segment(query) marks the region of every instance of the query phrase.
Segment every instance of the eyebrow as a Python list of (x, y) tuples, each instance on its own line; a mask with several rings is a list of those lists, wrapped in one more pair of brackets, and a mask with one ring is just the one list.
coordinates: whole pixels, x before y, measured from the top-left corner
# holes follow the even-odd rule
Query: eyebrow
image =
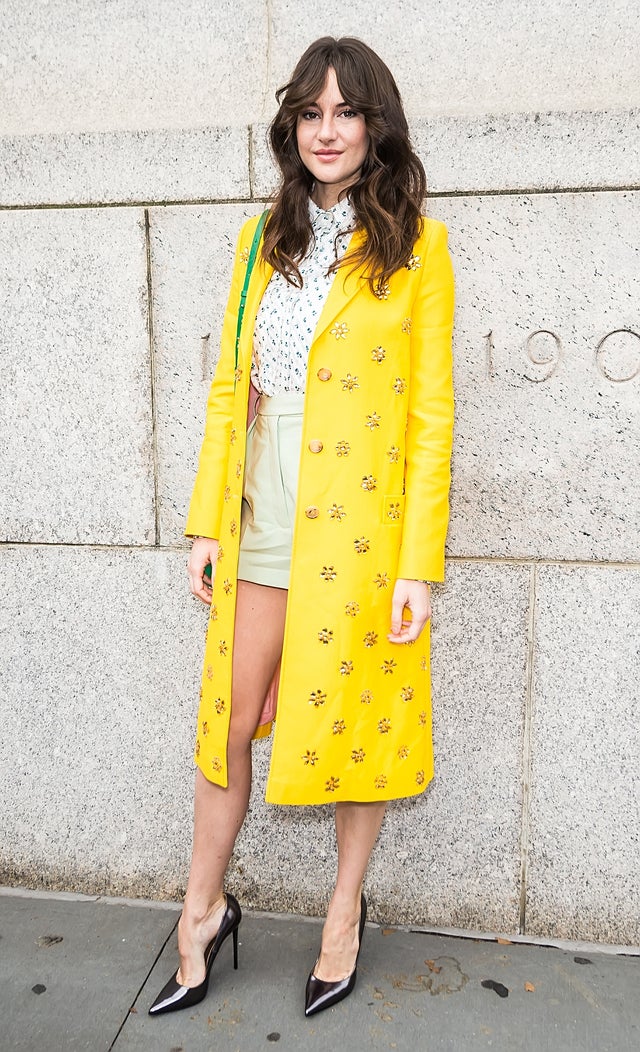
[[(338, 109), (342, 107), (348, 106), (352, 108), (352, 104), (347, 102), (343, 100), (336, 104), (333, 108)], [(307, 106), (302, 108), (307, 108), (313, 106), (319, 109), (320, 107), (319, 103), (316, 101), (307, 104)]]

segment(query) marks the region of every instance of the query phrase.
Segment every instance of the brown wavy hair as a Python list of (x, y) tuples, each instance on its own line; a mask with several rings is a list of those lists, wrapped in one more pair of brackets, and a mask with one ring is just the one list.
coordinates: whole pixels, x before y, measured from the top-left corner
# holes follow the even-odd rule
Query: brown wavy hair
[(297, 148), (297, 124), (299, 114), (315, 101), (323, 91), (329, 69), (333, 68), (344, 101), (364, 117), (369, 139), (369, 147), (358, 179), (349, 187), (348, 194), (355, 213), (357, 226), (365, 231), (366, 237), (361, 245), (331, 266), (330, 272), (347, 265), (352, 270), (363, 266), (372, 290), (382, 287), (389, 277), (407, 263), (422, 226), (421, 209), (426, 192), (426, 179), (423, 166), (413, 149), (399, 91), (390, 70), (373, 50), (356, 38), (323, 37), (311, 44), (299, 60), (288, 83), (275, 92), (279, 108), (269, 128), (270, 145), (281, 172), (281, 184), (274, 198), (264, 237), (263, 258), (293, 284), (302, 287), (302, 279), (297, 264), (306, 254), (312, 235), (308, 201), (315, 179), (302, 162)]

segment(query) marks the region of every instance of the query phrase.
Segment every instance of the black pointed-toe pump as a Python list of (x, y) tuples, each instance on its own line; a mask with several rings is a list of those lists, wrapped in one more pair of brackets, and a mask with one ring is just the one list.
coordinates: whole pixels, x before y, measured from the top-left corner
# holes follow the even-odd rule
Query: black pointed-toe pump
[(305, 1016), (309, 1017), (334, 1005), (348, 996), (354, 988), (356, 980), (358, 958), (360, 951), (366, 919), (367, 907), (365, 896), (361, 894), (361, 909), (359, 925), (359, 938), (357, 955), (353, 970), (345, 979), (332, 982), (319, 979), (311, 972), (307, 981), (305, 1001)]
[(217, 933), (205, 949), (205, 978), (197, 987), (186, 987), (177, 982), (177, 972), (164, 987), (149, 1009), (149, 1015), (157, 1015), (191, 1007), (203, 1000), (207, 992), (210, 973), (214, 962), (223, 943), (231, 933), (233, 937), (234, 968), (238, 969), (238, 929), (242, 916), (241, 909), (237, 900), (231, 893), (225, 893), (226, 907)]

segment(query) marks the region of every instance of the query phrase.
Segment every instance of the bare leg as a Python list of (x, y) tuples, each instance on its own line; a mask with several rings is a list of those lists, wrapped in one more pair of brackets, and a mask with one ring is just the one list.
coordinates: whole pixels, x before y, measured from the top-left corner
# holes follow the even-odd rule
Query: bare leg
[(228, 786), (224, 788), (209, 782), (198, 769), (196, 776), (192, 860), (183, 911), (178, 927), (180, 960), (178, 981), (187, 986), (196, 986), (204, 979), (204, 949), (216, 933), (224, 910), (223, 881), (236, 838), (245, 818), (251, 785), (251, 740), (258, 723), (265, 695), (281, 654), (287, 596), (286, 590), (239, 581), (238, 586), (233, 662), (232, 710), (228, 742)]
[(343, 802), (336, 805), (335, 820), (338, 849), (338, 870), (336, 882), (323, 931), (321, 955), (313, 972), (317, 978), (327, 981), (335, 981), (346, 978), (353, 970), (358, 947), (358, 928), (362, 884), (371, 852), (377, 838), (386, 808), (386, 802), (356, 803)]

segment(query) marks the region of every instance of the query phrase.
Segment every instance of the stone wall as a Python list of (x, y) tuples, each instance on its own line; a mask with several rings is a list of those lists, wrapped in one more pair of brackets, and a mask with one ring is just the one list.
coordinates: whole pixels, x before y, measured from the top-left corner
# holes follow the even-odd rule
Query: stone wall
[[(640, 443), (640, 183), (640, 84), (631, 63), (640, 19), (633, 3), (542, 2), (351, 3), (226, 2), (147, 2), (4, 4), (0, 67), (7, 102), (0, 116), (1, 425), (0, 574), (1, 878), (10, 883), (167, 898), (181, 894), (188, 866), (192, 781), (191, 749), (206, 613), (186, 592), (182, 528), (198, 450), (236, 234), (242, 219), (260, 209), (274, 182), (264, 134), (274, 89), (307, 42), (325, 31), (357, 33), (377, 47), (398, 75), (431, 188), (428, 210), (448, 224), (457, 277), (455, 364), (457, 410), (447, 582), (434, 590), (433, 669), (436, 778), (424, 797), (391, 807), (368, 879), (373, 914), (377, 919), (625, 943), (639, 942), (638, 818), (640, 747), (637, 729), (640, 592), (638, 448)], [(316, 913), (324, 908), (335, 858), (329, 810), (266, 807), (262, 799), (269, 745), (256, 746), (256, 786), (228, 883), (249, 906)]]

